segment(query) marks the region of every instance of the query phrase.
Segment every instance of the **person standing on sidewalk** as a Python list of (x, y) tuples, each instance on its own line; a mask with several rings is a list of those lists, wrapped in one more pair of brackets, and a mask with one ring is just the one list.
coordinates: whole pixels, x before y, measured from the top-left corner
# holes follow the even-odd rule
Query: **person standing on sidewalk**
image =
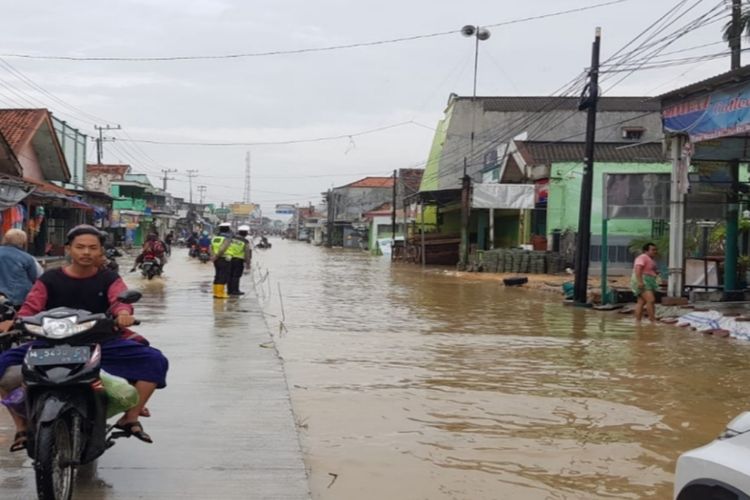
[(2, 246), (0, 246), (0, 292), (10, 299), (13, 305), (18, 306), (22, 304), (37, 278), (42, 274), (42, 268), (32, 256), (25, 251), (28, 239), (26, 233), (19, 229), (9, 229), (2, 238)]
[(214, 263), (215, 273), (213, 284), (213, 292), (214, 298), (229, 298), (226, 287), (229, 280), (231, 267), (231, 256), (226, 254), (227, 250), (232, 242), (231, 224), (225, 222), (219, 225), (218, 234), (212, 238), (210, 249), (211, 259)]
[(642, 253), (635, 259), (631, 281), (631, 288), (637, 298), (637, 303), (635, 309), (635, 313), (636, 321), (641, 322), (643, 315), (643, 309), (645, 305), (647, 315), (652, 323), (656, 321), (655, 312), (655, 294), (659, 285), (658, 280), (657, 265), (655, 259), (657, 255), (657, 248), (655, 244), (649, 242), (642, 247)]
[(247, 238), (249, 231), (249, 226), (243, 225), (238, 228), (238, 233), (232, 237), (231, 242), (225, 253), (231, 257), (230, 266), (230, 275), (228, 283), (228, 294), (231, 296), (239, 296), (245, 294), (239, 288), (240, 280), (243, 273), (250, 268), (252, 253), (251, 255), (250, 243)]

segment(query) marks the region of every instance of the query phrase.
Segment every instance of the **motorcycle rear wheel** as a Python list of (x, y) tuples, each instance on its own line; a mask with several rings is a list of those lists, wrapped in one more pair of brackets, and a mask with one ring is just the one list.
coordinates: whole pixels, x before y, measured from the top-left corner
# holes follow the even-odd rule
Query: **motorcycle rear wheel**
[(38, 499), (43, 500), (68, 500), (72, 498), (74, 474), (74, 468), (71, 464), (72, 460), (73, 449), (70, 425), (64, 418), (61, 417), (49, 424), (40, 426), (36, 439), (36, 459), (37, 463), (35, 467)]

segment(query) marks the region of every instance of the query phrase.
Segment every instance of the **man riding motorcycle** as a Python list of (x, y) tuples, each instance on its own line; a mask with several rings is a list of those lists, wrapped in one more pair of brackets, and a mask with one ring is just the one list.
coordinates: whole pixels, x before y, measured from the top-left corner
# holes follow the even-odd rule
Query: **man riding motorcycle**
[(163, 268), (165, 261), (166, 245), (158, 239), (158, 235), (155, 233), (149, 233), (146, 241), (143, 246), (142, 251), (136, 258), (133, 266), (131, 272), (135, 271), (138, 266), (143, 263), (144, 260), (155, 260), (157, 264)]
[[(146, 414), (145, 406), (155, 389), (165, 387), (168, 361), (160, 351), (150, 346), (147, 340), (127, 328), (135, 323), (132, 305), (118, 302), (117, 297), (126, 289), (126, 285), (117, 274), (100, 267), (102, 255), (102, 240), (100, 232), (94, 226), (78, 225), (67, 234), (66, 249), (72, 261), (70, 265), (45, 272), (36, 282), (18, 313), (19, 317), (32, 316), (42, 311), (58, 307), (66, 307), (85, 310), (94, 313), (111, 313), (122, 332), (121, 337), (101, 344), (101, 369), (132, 382), (139, 396), (138, 404), (124, 413), (114, 426), (127, 435), (149, 443), (153, 442), (139, 421), (139, 416)], [(14, 378), (13, 368), (21, 365), (31, 344), (27, 344), (0, 353), (0, 395), (5, 396), (20, 384)], [(17, 431), (10, 451), (18, 451), (26, 448), (27, 426), (25, 419), (11, 412)], [(13, 322), (0, 323), (0, 331), (7, 331)]]

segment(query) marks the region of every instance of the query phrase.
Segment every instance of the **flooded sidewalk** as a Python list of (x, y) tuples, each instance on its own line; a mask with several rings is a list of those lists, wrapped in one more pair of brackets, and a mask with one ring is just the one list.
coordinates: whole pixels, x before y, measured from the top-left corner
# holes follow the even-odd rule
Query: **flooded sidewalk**
[[(170, 363), (167, 388), (157, 392), (149, 405), (153, 417), (141, 419), (145, 428), (155, 441), (151, 445), (132, 439), (122, 439), (100, 458), (96, 475), (92, 480), (79, 480), (73, 498), (90, 500), (177, 499), (271, 499), (300, 500), (309, 498), (308, 484), (283, 367), (249, 281), (242, 286), (248, 294), (238, 299), (214, 300), (211, 295), (212, 266), (189, 259), (185, 251), (177, 249), (167, 267), (164, 279), (145, 280), (135, 273), (124, 276), (130, 287), (143, 292), (143, 299), (136, 306), (136, 316), (143, 322), (137, 329), (168, 356)], [(3, 500), (35, 498), (34, 473), (29, 459), (23, 453), (9, 454), (7, 448), (13, 433), (9, 419), (3, 410), (0, 420), (0, 495)]]

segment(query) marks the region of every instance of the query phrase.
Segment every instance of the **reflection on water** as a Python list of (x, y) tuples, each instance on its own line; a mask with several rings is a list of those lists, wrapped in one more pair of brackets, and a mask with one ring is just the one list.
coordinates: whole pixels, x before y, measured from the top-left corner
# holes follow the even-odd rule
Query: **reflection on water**
[(674, 461), (681, 452), (713, 439), (729, 419), (748, 407), (743, 386), (749, 375), (750, 344), (709, 338), (666, 326), (636, 326), (631, 318), (562, 306), (557, 295), (507, 288), (495, 282), (456, 278), (441, 270), (426, 270), (355, 252), (317, 248), (301, 243), (276, 240), (271, 250), (255, 252), (256, 262), (269, 271), (273, 285), (265, 287), (272, 331), (281, 315), (276, 284), (281, 282), (288, 333), (277, 342), (285, 360), (298, 421), (303, 422), (302, 439), (316, 499), (443, 498), (670, 498)]

